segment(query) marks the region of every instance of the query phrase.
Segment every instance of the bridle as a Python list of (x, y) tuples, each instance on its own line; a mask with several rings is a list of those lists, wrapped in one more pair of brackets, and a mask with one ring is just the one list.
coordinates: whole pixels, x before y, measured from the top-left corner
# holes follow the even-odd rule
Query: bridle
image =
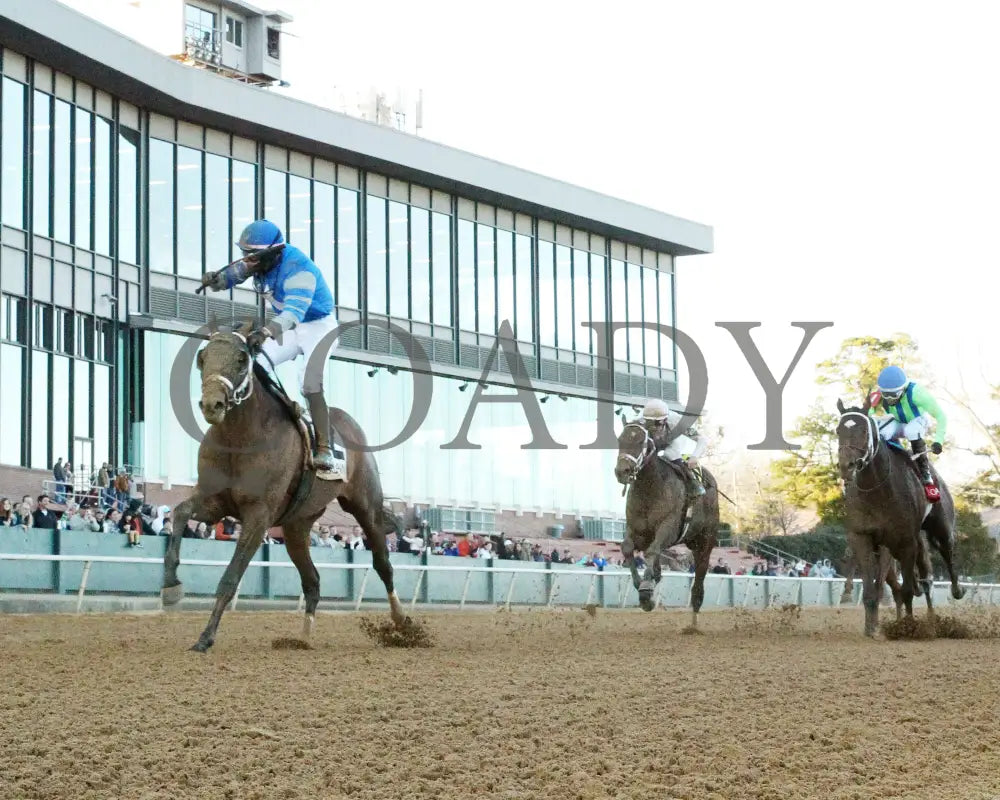
[(626, 430), (631, 427), (637, 428), (642, 431), (644, 438), (641, 452), (638, 456), (634, 456), (628, 453), (619, 452), (618, 459), (625, 459), (631, 463), (625, 482), (627, 484), (633, 483), (648, 459), (656, 450), (656, 446), (645, 425), (637, 420), (624, 424), (622, 434)]
[[(847, 411), (841, 414), (841, 421), (847, 417), (861, 417), (864, 421), (867, 434), (864, 455), (851, 463), (851, 478), (859, 492), (865, 493), (873, 491), (884, 485), (891, 475), (892, 467), (891, 459), (886, 476), (872, 487), (866, 488), (860, 486), (858, 479), (861, 473), (871, 466), (881, 447), (881, 438), (877, 431), (877, 422), (866, 413), (859, 411)], [(840, 446), (856, 452), (860, 452), (860, 448), (850, 444), (841, 443)]]
[(240, 350), (247, 356), (242, 378), (236, 387), (231, 380), (220, 374), (214, 374), (203, 376), (202, 385), (209, 381), (215, 380), (223, 384), (225, 391), (225, 411), (227, 412), (235, 406), (239, 406), (253, 394), (253, 372), (252, 368), (253, 358), (247, 345), (246, 337), (236, 331), (228, 333), (218, 332), (211, 335), (210, 340), (222, 335), (231, 335), (237, 337), (241, 343)]

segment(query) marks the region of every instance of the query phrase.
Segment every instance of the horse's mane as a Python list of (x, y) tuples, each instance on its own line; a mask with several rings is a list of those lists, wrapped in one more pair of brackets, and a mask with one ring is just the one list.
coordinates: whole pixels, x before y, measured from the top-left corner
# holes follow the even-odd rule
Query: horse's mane
[(283, 390), (272, 375), (267, 371), (268, 370), (255, 359), (252, 362), (254, 375), (261, 385), (265, 392), (277, 400), (291, 421), (296, 422), (296, 417), (293, 410), (293, 402)]

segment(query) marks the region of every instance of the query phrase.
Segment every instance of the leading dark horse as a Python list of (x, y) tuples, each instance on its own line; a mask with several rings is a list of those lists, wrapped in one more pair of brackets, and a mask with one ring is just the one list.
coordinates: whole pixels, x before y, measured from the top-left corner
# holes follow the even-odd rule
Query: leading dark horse
[[(357, 520), (372, 546), (373, 566), (387, 590), (393, 621), (399, 626), (405, 619), (395, 590), (385, 535), (396, 528), (389, 512), (385, 511), (377, 466), (371, 453), (348, 446), (346, 481), (312, 480), (307, 492), (298, 491), (309, 458), (304, 439), (286, 404), (269, 389), (270, 380), (246, 347), (245, 329), (241, 332), (215, 332), (196, 358), (203, 379), (200, 407), (210, 427), (198, 451), (198, 482), (191, 496), (174, 509), (172, 530), (165, 555), (162, 597), (164, 605), (173, 605), (183, 598), (183, 587), (177, 576), (181, 538), (190, 518), (212, 525), (227, 515), (242, 521), (242, 531), (231, 560), (219, 582), (210, 621), (192, 650), (204, 652), (212, 646), (223, 612), (233, 598), (244, 573), (269, 528), (282, 525), (287, 553), (300, 574), (305, 603), (304, 637), (310, 637), (320, 594), (319, 574), (310, 556), (310, 528), (334, 498)], [(350, 445), (365, 445), (365, 435), (353, 418), (341, 409), (330, 408), (331, 425)]]
[(837, 405), (840, 415), (837, 429), (839, 470), (845, 483), (848, 541), (862, 573), (866, 636), (875, 636), (878, 624), (878, 601), (884, 575), (885, 560), (875, 551), (885, 548), (899, 562), (902, 581), (901, 594), (907, 617), (911, 617), (917, 570), (929, 610), (932, 613), (932, 581), (929, 549), (921, 541), (921, 531), (926, 532), (928, 540), (941, 555), (949, 572), (952, 596), (957, 600), (964, 596), (953, 565), (955, 512), (952, 498), (945, 482), (934, 472), (941, 495), (940, 501), (931, 505), (926, 499), (922, 482), (906, 453), (881, 440), (874, 417), (869, 416), (870, 401), (867, 397), (862, 407), (845, 408), (839, 399)]
[[(621, 548), (625, 563), (631, 571), (634, 586), (639, 591), (640, 607), (649, 612), (655, 607), (653, 593), (661, 578), (660, 555), (669, 548), (683, 542), (695, 556), (695, 573), (691, 591), (692, 627), (697, 627), (697, 616), (704, 598), (704, 579), (708, 569), (712, 550), (715, 546), (719, 522), (718, 492), (716, 480), (707, 470), (703, 470), (706, 493), (690, 503), (690, 521), (686, 513), (688, 506), (685, 481), (675, 466), (655, 454), (669, 444), (670, 434), (666, 434), (665, 441), (655, 441), (641, 421), (626, 422), (618, 440), (619, 450), (615, 471), (616, 480), (629, 488), (626, 506), (626, 532)], [(636, 550), (645, 552), (647, 566), (641, 582), (634, 558)]]

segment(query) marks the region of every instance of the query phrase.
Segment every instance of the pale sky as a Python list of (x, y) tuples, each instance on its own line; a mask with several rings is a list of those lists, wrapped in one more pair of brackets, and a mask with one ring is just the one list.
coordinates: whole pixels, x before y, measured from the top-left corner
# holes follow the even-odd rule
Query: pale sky
[[(276, 5), (294, 16), (284, 47), (285, 93), (321, 105), (329, 104), (335, 86), (403, 87), (425, 91), (424, 137), (713, 226), (715, 253), (678, 259), (678, 326), (697, 340), (709, 362), (711, 418), (727, 428), (726, 449), (740, 449), (764, 436), (764, 396), (738, 348), (716, 321), (751, 320), (763, 323), (754, 333), (767, 362), (780, 377), (801, 340), (793, 321), (833, 321), (813, 341), (785, 391), (784, 429), (788, 430), (817, 394), (813, 367), (849, 336), (908, 332), (916, 339), (938, 382), (956, 388), (960, 372), (973, 396), (984, 397), (985, 379), (1000, 384), (1000, 360), (991, 344), (994, 305), (1000, 295), (996, 242), (1000, 205), (1000, 120), (995, 112), (1000, 53), (995, 43), (1000, 7), (991, 3), (715, 2), (600, 3), (509, 0), (504, 3), (281, 0)], [(948, 430), (962, 444), (971, 444), (969, 428), (955, 407)], [(983, 406), (987, 416), (1000, 419), (1000, 408)], [(72, 0), (75, 6), (107, 6), (90, 0)]]
[[(371, 2), (352, 4), (283, 0), (280, 7), (295, 16), (285, 55), (290, 94), (319, 103), (331, 84), (401, 86), (425, 90), (424, 137), (714, 226), (715, 253), (678, 259), (678, 327), (696, 338), (709, 361), (711, 417), (728, 428), (727, 449), (761, 440), (764, 434), (764, 396), (731, 337), (714, 322), (749, 319), (763, 323), (755, 333), (766, 360), (780, 379), (801, 338), (792, 321), (833, 321), (813, 341), (786, 388), (785, 429), (817, 396), (813, 366), (848, 336), (908, 332), (916, 339), (938, 381), (954, 388), (961, 370), (970, 392), (984, 396), (983, 377), (1000, 384), (1000, 361), (989, 338), (1000, 289), (996, 240), (1000, 206), (1000, 122), (994, 108), (1000, 57), (995, 41), (1000, 8), (992, 4), (737, 2), (594, 3), (590, 2)], [(970, 435), (956, 408), (949, 429), (965, 443)]]

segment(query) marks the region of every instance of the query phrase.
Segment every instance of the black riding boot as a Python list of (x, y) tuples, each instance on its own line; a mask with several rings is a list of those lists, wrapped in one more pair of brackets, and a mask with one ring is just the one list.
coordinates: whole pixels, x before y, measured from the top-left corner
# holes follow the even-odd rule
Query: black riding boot
[(933, 485), (934, 483), (931, 473), (926, 450), (926, 445), (922, 438), (911, 440), (910, 444), (918, 467), (925, 485)]
[(322, 392), (305, 395), (314, 426), (316, 438), (316, 450), (313, 460), (317, 473), (335, 473), (335, 477), (343, 477), (345, 464), (343, 460), (335, 456), (331, 448), (331, 431), (329, 419), (329, 411)]
[(686, 488), (689, 499), (696, 500), (700, 497), (705, 494), (705, 489), (702, 483), (692, 467), (682, 460), (676, 461), (682, 468), (686, 477)]

